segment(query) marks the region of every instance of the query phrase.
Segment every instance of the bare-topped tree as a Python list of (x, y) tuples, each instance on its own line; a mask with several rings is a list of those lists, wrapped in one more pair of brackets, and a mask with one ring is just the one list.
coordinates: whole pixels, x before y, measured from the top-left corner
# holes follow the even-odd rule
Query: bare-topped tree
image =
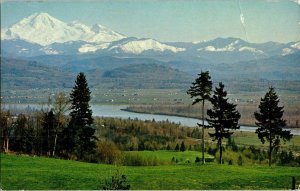
[[(202, 72), (202, 70), (200, 74), (198, 74), (199, 77), (195, 79), (195, 82), (193, 82), (191, 87), (190, 88), (187, 92), (191, 97), (191, 98), (195, 98), (192, 104), (194, 104), (193, 105), (197, 103), (202, 102), (202, 164), (206, 163), (205, 162), (204, 153), (205, 146), (204, 145), (204, 127), (205, 129), (204, 122), (204, 108), (205, 100), (209, 100), (212, 89), (212, 81), (210, 80), (211, 78), (208, 71)], [(199, 123), (198, 126), (201, 126)]]

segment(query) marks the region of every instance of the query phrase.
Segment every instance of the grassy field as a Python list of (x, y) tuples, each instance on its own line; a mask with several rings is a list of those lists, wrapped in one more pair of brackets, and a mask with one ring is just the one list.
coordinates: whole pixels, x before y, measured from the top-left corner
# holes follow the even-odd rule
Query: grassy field
[[(194, 151), (189, 151), (181, 152), (160, 150), (158, 151), (127, 151), (126, 154), (137, 154), (143, 157), (147, 158), (154, 157), (167, 163), (170, 163), (173, 157), (175, 161), (177, 158), (178, 164), (192, 163), (196, 163), (195, 162), (196, 157), (202, 158), (202, 152)], [(205, 156), (206, 160), (210, 160), (211, 161), (214, 157), (209, 155), (205, 153)]]
[[(261, 142), (256, 133), (252, 132), (240, 131), (235, 131), (235, 134), (234, 132), (233, 137), (235, 141), (238, 145), (243, 145), (247, 146), (251, 145), (258, 146), (266, 147), (270, 146), (267, 143), (263, 144)], [(281, 147), (293, 149), (298, 148), (298, 151), (300, 151), (300, 136), (295, 134), (291, 140), (284, 143), (281, 140)]]
[(118, 167), (113, 165), (95, 164), (64, 160), (36, 157), (8, 155), (1, 154), (1, 188), (5, 190), (13, 189), (16, 190), (28, 189), (41, 190), (46, 189), (50, 190), (57, 189), (71, 189), (75, 190), (79, 189), (83, 190), (86, 189), (93, 190), (102, 188), (106, 180), (109, 180), (118, 168), (121, 173), (126, 175), (128, 182), (132, 189), (231, 189), (291, 189), (291, 184), (292, 176), (296, 176), (298, 186), (300, 178), (300, 168), (290, 167), (245, 166), (235, 166), (211, 164), (203, 165), (173, 165), (150, 167)]

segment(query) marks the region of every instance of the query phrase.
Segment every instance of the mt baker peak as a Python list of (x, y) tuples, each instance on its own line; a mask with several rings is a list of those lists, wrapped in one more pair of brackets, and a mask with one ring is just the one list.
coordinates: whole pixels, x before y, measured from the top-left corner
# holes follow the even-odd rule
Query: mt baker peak
[(34, 13), (34, 14), (28, 17), (23, 19), (18, 23), (17, 24), (22, 26), (31, 25), (32, 27), (39, 28), (45, 26), (51, 26), (53, 28), (57, 25), (65, 24), (63, 22), (51, 16), (47, 13)]
[(20, 39), (39, 44), (43, 46), (49, 45), (55, 43), (64, 43), (70, 41), (102, 42), (110, 42), (124, 38), (125, 36), (111, 30), (101, 25), (95, 25), (91, 28), (88, 26), (78, 21), (73, 22), (68, 24), (51, 16), (47, 13), (34, 13), (34, 14), (9, 27), (1, 30), (1, 40), (16, 39)]

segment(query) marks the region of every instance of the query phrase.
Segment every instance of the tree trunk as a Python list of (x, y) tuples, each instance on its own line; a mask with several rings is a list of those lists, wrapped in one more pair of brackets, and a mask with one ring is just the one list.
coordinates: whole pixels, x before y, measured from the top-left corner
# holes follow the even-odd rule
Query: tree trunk
[(272, 143), (270, 139), (269, 150), (269, 166), (271, 166), (272, 162)]
[(271, 166), (272, 162), (272, 149), (273, 151), (272, 144), (272, 140), (271, 133), (270, 131), (269, 140), (269, 166)]
[(57, 139), (58, 136), (56, 131), (54, 142), (54, 146), (53, 149), (52, 156), (55, 156), (56, 147)]
[[(51, 153), (50, 152), (50, 137), (49, 133), (50, 135), (49, 130), (49, 123), (48, 125), (48, 132), (46, 133), (48, 133), (47, 137), (48, 135), (47, 140), (48, 146), (48, 150), (47, 154), (49, 157)], [(47, 113), (47, 115), (48, 115), (48, 114)]]
[(219, 160), (219, 164), (222, 164), (222, 139), (219, 139), (218, 143), (219, 142), (220, 156)]
[(4, 141), (4, 151), (7, 153), (9, 150), (9, 139), (7, 136)]
[(7, 138), (6, 143), (6, 152), (10, 151), (9, 150), (9, 138)]
[(202, 101), (202, 164), (205, 164), (204, 149), (205, 149), (204, 140), (204, 98)]

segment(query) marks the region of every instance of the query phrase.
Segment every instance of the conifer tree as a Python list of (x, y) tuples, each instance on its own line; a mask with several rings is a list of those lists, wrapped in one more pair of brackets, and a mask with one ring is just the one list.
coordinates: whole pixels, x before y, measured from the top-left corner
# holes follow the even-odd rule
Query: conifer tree
[(210, 80), (211, 78), (208, 71), (204, 72), (201, 72), (201, 73), (197, 75), (199, 76), (195, 81), (187, 92), (191, 97), (191, 98), (195, 98), (192, 104), (194, 104), (193, 105), (197, 103), (202, 102), (202, 125), (199, 124), (197, 125), (202, 127), (202, 164), (206, 163), (205, 162), (204, 153), (205, 148), (204, 143), (204, 127), (205, 129), (204, 122), (204, 108), (205, 100), (209, 100), (212, 89), (212, 81)]
[(259, 112), (255, 112), (254, 115), (256, 119), (256, 125), (260, 127), (256, 131), (260, 140), (264, 145), (265, 141), (269, 142), (269, 153), (268, 151), (269, 159), (269, 167), (272, 163), (272, 151), (280, 146), (280, 139), (283, 139), (284, 142), (291, 139), (293, 135), (292, 135), (290, 131), (284, 130), (283, 129), (286, 125), (286, 121), (282, 118), (284, 112), (283, 107), (278, 106), (279, 101), (280, 101), (273, 87), (270, 87), (268, 92), (265, 94), (264, 98), (261, 99), (259, 107)]
[(240, 120), (240, 115), (238, 111), (236, 109), (236, 105), (228, 102), (227, 93), (224, 89), (224, 85), (220, 82), (218, 87), (215, 88), (214, 94), (210, 100), (212, 104), (213, 107), (206, 112), (209, 117), (207, 120), (210, 126), (214, 128), (215, 129), (215, 133), (209, 133), (210, 136), (214, 138), (217, 142), (219, 149), (220, 154), (219, 163), (222, 164), (222, 139), (224, 138), (228, 138), (234, 133), (229, 131), (232, 129), (238, 129), (240, 128), (238, 124), (239, 118)]
[(180, 147), (180, 151), (183, 152), (186, 150), (185, 147), (185, 145), (183, 141), (182, 142)]
[(71, 118), (69, 124), (67, 128), (67, 141), (69, 145), (68, 151), (73, 152), (81, 159), (83, 158), (84, 154), (93, 152), (96, 145), (94, 135), (95, 129), (91, 125), (93, 124), (92, 111), (89, 104), (91, 91), (90, 92), (86, 78), (84, 73), (79, 73), (75, 82), (75, 85), (70, 95), (71, 106), (71, 110), (70, 114)]

